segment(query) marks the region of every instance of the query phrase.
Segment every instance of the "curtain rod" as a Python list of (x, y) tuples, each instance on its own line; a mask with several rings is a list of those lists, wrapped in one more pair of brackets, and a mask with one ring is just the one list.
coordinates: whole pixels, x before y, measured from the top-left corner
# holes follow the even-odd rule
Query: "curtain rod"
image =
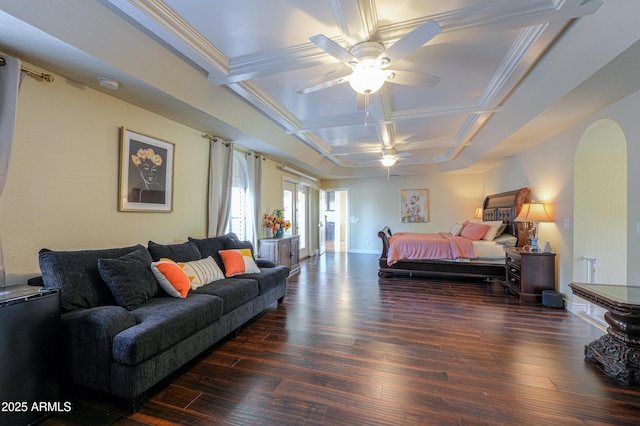
[(225, 146), (229, 146), (230, 145), (229, 143), (224, 141), (222, 138), (215, 136), (213, 136), (207, 133), (203, 133), (205, 134), (202, 134), (202, 137), (214, 142), (218, 142), (218, 141), (222, 142)]
[[(53, 82), (54, 80), (53, 76), (50, 74), (39, 72), (28, 68), (23, 66), (21, 66), (21, 70), (27, 73), (40, 78), (48, 82)], [(0, 66), (5, 66), (6, 64), (6, 60), (2, 57), (0, 57)]]
[[(225, 146), (229, 146), (231, 144), (227, 142), (224, 142), (220, 137), (209, 135), (211, 134), (205, 133), (202, 136), (202, 137), (214, 142), (222, 141)], [(243, 147), (236, 145), (234, 148), (247, 154), (248, 155), (253, 154), (257, 159), (259, 156), (259, 154), (254, 153), (250, 151)], [(263, 157), (263, 161), (267, 161), (265, 157)]]

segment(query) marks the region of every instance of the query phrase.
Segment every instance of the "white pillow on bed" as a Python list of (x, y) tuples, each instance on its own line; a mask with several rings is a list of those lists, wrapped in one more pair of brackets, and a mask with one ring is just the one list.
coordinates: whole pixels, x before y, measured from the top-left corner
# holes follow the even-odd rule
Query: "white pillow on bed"
[(503, 223), (500, 227), (497, 233), (495, 238), (496, 238), (502, 235), (506, 229), (507, 228), (507, 224)]
[(458, 236), (460, 235), (463, 228), (463, 225), (458, 223), (454, 223), (450, 228), (448, 232), (454, 236)]
[(497, 235), (498, 232), (500, 228), (503, 223), (503, 221), (484, 221), (479, 223), (485, 224), (490, 226), (489, 230), (487, 232), (483, 237), (482, 239), (488, 241), (493, 241)]
[(516, 242), (518, 241), (516, 237), (509, 234), (502, 234), (494, 239), (494, 242), (505, 246), (514, 246), (518, 243)]

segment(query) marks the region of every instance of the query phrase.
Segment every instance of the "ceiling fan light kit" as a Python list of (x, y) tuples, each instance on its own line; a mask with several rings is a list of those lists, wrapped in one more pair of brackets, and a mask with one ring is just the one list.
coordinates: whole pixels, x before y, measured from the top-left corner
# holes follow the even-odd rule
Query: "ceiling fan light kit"
[(396, 164), (397, 160), (395, 156), (396, 155), (388, 154), (383, 154), (382, 158), (380, 161), (384, 167), (390, 167)]
[(392, 73), (382, 68), (389, 63), (388, 58), (380, 58), (380, 54), (384, 53), (384, 48), (381, 44), (373, 42), (365, 42), (357, 45), (352, 48), (352, 53), (359, 60), (348, 63), (353, 67), (353, 72), (348, 79), (350, 86), (358, 93), (368, 95), (372, 94), (379, 90), (390, 75)]
[(379, 90), (387, 79), (390, 73), (377, 66), (375, 60), (366, 60), (360, 62), (354, 69), (353, 73), (349, 78), (349, 85), (358, 93), (368, 95), (372, 94)]

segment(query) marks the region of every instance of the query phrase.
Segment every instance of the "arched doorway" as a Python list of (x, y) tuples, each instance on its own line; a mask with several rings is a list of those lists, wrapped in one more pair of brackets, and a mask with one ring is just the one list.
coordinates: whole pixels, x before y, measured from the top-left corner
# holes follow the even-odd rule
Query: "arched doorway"
[[(574, 231), (573, 235), (574, 271), (574, 281), (586, 282), (592, 280), (599, 283), (618, 284), (627, 284), (627, 147), (626, 138), (620, 126), (614, 120), (604, 119), (594, 123), (583, 133), (576, 151), (574, 173)], [(590, 266), (595, 266), (595, 277), (590, 276)], [(585, 258), (596, 259), (594, 263)]]

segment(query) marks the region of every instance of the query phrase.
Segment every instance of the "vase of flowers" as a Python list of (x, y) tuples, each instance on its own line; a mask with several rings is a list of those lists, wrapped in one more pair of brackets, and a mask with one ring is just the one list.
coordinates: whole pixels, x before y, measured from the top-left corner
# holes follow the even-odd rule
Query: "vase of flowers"
[(263, 221), (264, 226), (270, 229), (272, 233), (274, 238), (282, 238), (284, 230), (290, 229), (291, 225), (290, 221), (284, 219), (284, 208), (279, 209), (275, 209), (271, 214), (267, 213), (264, 214)]

